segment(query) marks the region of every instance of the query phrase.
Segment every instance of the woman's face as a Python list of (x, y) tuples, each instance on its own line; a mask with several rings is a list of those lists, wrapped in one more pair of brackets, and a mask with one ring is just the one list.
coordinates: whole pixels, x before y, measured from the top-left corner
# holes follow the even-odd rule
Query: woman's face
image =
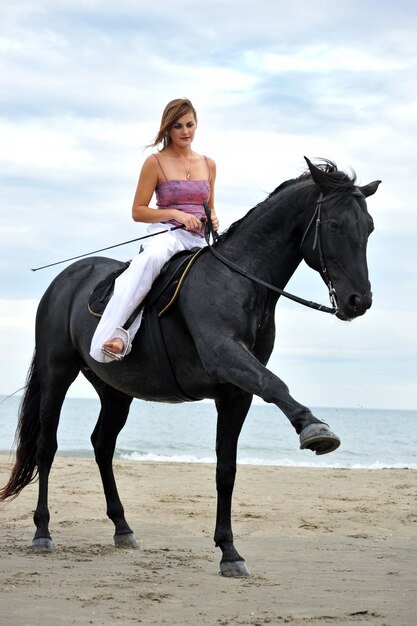
[(181, 147), (185, 147), (191, 144), (194, 138), (195, 131), (197, 126), (195, 118), (192, 112), (190, 112), (185, 114), (176, 121), (172, 126), (169, 134), (172, 142), (176, 146)]

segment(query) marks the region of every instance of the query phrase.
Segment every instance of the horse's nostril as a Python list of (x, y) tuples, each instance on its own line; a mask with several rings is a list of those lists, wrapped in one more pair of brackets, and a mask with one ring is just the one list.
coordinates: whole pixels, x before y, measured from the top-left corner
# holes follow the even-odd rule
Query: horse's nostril
[(355, 294), (350, 297), (349, 303), (350, 307), (353, 311), (357, 311), (362, 307), (363, 303), (363, 299), (360, 295), (356, 294)]
[(349, 307), (352, 313), (361, 314), (371, 307), (372, 303), (372, 294), (363, 296), (359, 294), (354, 294), (350, 296), (349, 301)]

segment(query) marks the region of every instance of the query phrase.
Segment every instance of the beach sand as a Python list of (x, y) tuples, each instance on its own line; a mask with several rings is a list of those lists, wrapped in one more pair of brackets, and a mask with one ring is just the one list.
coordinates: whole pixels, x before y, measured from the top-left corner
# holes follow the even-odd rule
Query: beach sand
[[(218, 574), (220, 553), (212, 541), (216, 504), (214, 465), (180, 464), (115, 461), (115, 469), (128, 520), (141, 542), (140, 550), (118, 550), (113, 547), (113, 526), (105, 514), (104, 498), (94, 460), (57, 457), (51, 474), (50, 491), (51, 531), (56, 551), (48, 555), (33, 554), (29, 546), (34, 532), (32, 517), (37, 497), (37, 483), (30, 485), (13, 501), (0, 506), (1, 544), (0, 599), (0, 623), (6, 626), (78, 624), (208, 625), (343, 625), (415, 626), (417, 619), (417, 472), (412, 470), (345, 470), (239, 466), (233, 508), (235, 542), (253, 576), (245, 579), (225, 579)], [(0, 483), (6, 484), (11, 464), (7, 455), (0, 458)]]

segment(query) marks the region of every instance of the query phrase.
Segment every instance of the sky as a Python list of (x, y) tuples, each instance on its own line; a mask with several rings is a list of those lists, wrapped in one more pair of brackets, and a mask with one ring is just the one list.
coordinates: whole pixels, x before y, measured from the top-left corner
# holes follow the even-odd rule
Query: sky
[[(320, 0), (175, 0), (2, 0), (0, 7), (0, 346), (0, 394), (10, 394), (23, 386), (33, 351), (36, 307), (48, 285), (65, 265), (34, 272), (30, 269), (143, 235), (146, 227), (131, 220), (131, 205), (141, 164), (151, 151), (146, 148), (158, 131), (162, 109), (170, 99), (188, 96), (197, 109), (199, 123), (193, 148), (217, 161), (216, 208), (223, 231), (284, 181), (298, 176), (306, 169), (303, 157), (332, 159), (343, 171), (355, 170), (359, 184), (382, 180), (378, 192), (367, 200), (376, 228), (369, 241), (368, 259), (374, 302), (367, 314), (349, 324), (288, 301), (280, 301), (276, 311), (277, 337), (269, 368), (287, 383), (294, 398), (311, 407), (340, 407), (394, 409), (417, 409), (417, 306), (417, 214), (415, 186), (417, 123), (417, 7), (412, 0), (352, 0), (348, 2)], [(304, 298), (327, 303), (327, 290), (317, 273), (302, 264), (286, 288)], [(95, 397), (92, 388), (79, 378), (68, 392), (72, 396)], [(105, 253), (126, 261), (138, 252), (135, 243)]]

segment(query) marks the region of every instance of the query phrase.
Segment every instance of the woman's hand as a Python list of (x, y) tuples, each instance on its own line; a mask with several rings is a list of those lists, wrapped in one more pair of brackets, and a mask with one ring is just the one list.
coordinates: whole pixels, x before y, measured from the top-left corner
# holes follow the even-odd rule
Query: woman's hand
[(202, 225), (200, 219), (194, 215), (178, 210), (175, 210), (173, 217), (176, 221), (184, 225), (186, 230), (195, 231), (200, 230)]
[(219, 221), (215, 211), (212, 208), (211, 211), (211, 220), (214, 232), (218, 232), (219, 228)]

